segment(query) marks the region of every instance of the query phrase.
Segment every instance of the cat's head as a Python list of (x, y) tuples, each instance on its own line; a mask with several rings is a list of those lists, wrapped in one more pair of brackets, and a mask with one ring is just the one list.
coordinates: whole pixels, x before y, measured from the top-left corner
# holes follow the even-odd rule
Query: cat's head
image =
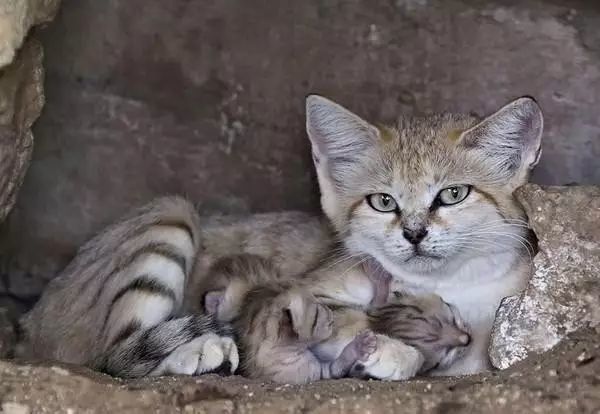
[(482, 120), (470, 116), (446, 114), (417, 118), (401, 118), (394, 126), (374, 126), (331, 100), (315, 95), (307, 97), (307, 128), (320, 187), (322, 207), (352, 254), (367, 254), (372, 256), (391, 272), (430, 273), (472, 257), (517, 248), (525, 243), (526, 225), (524, 214), (513, 196), (514, 190), (525, 183), (531, 170), (539, 160), (543, 120), (541, 110), (534, 100), (527, 97), (519, 98)]

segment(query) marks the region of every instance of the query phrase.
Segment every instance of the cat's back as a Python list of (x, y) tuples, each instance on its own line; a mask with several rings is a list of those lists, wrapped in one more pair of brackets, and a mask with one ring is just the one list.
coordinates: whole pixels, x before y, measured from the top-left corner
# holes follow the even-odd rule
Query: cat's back
[(270, 259), (284, 273), (297, 273), (303, 271), (317, 258), (322, 256), (332, 242), (332, 233), (327, 222), (321, 217), (308, 213), (295, 211), (275, 212), (248, 215), (228, 215), (205, 217), (201, 218), (203, 257), (209, 259), (238, 254), (253, 254)]
[[(230, 254), (252, 253), (270, 259), (283, 270), (289, 272), (301, 271), (324, 251), (330, 240), (330, 234), (326, 224), (318, 217), (298, 212), (269, 213), (243, 216), (200, 217), (192, 203), (179, 197), (167, 197), (158, 199), (118, 221), (82, 246), (73, 260), (57, 278), (50, 282), (37, 304), (21, 321), (25, 337), (19, 348), (19, 355), (31, 358), (49, 358), (71, 363), (86, 364), (95, 358), (102, 348), (103, 329), (107, 326), (107, 316), (125, 291), (136, 290), (142, 294), (150, 288), (134, 280), (139, 264), (152, 275), (156, 274), (168, 286), (172, 285), (175, 302), (199, 303), (199, 298), (193, 298), (196, 291), (189, 283), (197, 275), (202, 278), (203, 264), (214, 262), (214, 258)], [(167, 265), (173, 275), (168, 277), (161, 269)], [(178, 268), (183, 272), (184, 280), (176, 281), (180, 278)]]

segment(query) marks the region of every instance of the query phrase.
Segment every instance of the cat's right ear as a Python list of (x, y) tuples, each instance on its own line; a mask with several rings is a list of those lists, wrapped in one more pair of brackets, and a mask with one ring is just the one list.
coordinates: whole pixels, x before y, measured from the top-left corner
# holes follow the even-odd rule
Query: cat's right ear
[(343, 182), (343, 175), (351, 168), (357, 157), (375, 143), (379, 136), (379, 130), (358, 116), (336, 103), (319, 95), (309, 95), (306, 99), (306, 129), (311, 142), (314, 162), (317, 169), (325, 169), (335, 183)]

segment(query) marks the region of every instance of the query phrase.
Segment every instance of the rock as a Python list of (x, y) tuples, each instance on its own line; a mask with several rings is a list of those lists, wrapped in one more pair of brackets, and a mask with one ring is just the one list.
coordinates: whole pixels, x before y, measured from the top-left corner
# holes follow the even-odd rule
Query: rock
[(338, 8), (326, 1), (129, 0), (125, 1), (73, 0), (64, 3), (55, 21), (37, 35), (44, 44), (47, 104), (35, 127), (36, 149), (9, 226), (0, 235), (22, 267), (18, 269), (42, 280), (66, 264), (79, 245), (125, 212), (157, 196), (172, 193), (187, 194), (206, 214), (288, 210), (318, 211), (319, 198), (304, 123), (304, 97), (310, 92), (325, 94), (373, 122), (393, 121), (401, 114), (419, 114), (440, 111), (488, 113), (521, 94), (533, 95), (539, 102), (547, 119), (544, 135), (544, 154), (532, 177), (539, 184), (600, 183), (600, 127), (600, 1), (496, 0), (485, 1), (431, 0), (348, 1)]
[(525, 291), (519, 296), (506, 299), (499, 309), (493, 331), (490, 352), (492, 363), (499, 368), (505, 368), (533, 353), (539, 353), (550, 349), (569, 333), (588, 324), (595, 325), (600, 323), (600, 187), (542, 187), (531, 184), (518, 190), (518, 197), (528, 214), (531, 226), (539, 239), (539, 252), (534, 260), (536, 270)]
[(0, 404), (5, 411), (17, 413), (78, 413), (83, 412), (106, 413), (216, 413), (243, 414), (302, 413), (306, 414), (329, 413), (363, 413), (380, 414), (396, 412), (434, 414), (447, 413), (451, 414), (481, 412), (496, 414), (526, 412), (550, 414), (561, 413), (591, 413), (600, 411), (600, 348), (597, 339), (600, 332), (593, 329), (587, 329), (576, 333), (549, 353), (527, 360), (508, 370), (477, 376), (457, 378), (432, 378), (401, 382), (364, 381), (350, 379), (322, 381), (302, 386), (263, 383), (239, 377), (221, 377), (214, 375), (195, 377), (169, 377), (131, 381), (121, 381), (77, 367), (49, 365), (34, 365), (0, 360)]
[(31, 27), (52, 19), (58, 8), (60, 0), (3, 0), (0, 4), (0, 73), (0, 221), (4, 220), (15, 202), (16, 197), (29, 163), (33, 146), (33, 136), (30, 129), (33, 123), (39, 116), (44, 103), (43, 84), (42, 51), (41, 45), (32, 39), (28, 41), (21, 47), (28, 32)]
[(12, 62), (15, 56), (15, 52), (20, 48), (30, 28), (35, 25), (51, 20), (54, 16), (59, 6), (60, 0), (3, 0), (0, 4), (0, 68), (4, 67)]
[(42, 53), (41, 45), (33, 39), (27, 42), (20, 51), (15, 61), (3, 69), (0, 79), (0, 222), (4, 219), (12, 207), (28, 166), (33, 146), (32, 124), (39, 116), (44, 103), (43, 84)]

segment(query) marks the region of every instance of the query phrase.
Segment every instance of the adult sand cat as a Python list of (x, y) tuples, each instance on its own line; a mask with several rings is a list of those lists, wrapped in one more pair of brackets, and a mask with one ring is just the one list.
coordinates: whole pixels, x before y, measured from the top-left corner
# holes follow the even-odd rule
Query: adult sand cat
[(525, 243), (527, 228), (524, 214), (512, 193), (527, 180), (529, 170), (538, 162), (543, 121), (539, 106), (530, 98), (519, 98), (483, 120), (461, 115), (438, 115), (420, 118), (402, 118), (391, 127), (375, 127), (338, 105), (322, 97), (310, 96), (307, 100), (307, 124), (321, 191), (322, 207), (335, 232), (322, 221), (300, 213), (263, 214), (250, 217), (220, 217), (200, 221), (188, 202), (177, 198), (159, 200), (113, 226), (81, 248), (74, 260), (56, 280), (52, 281), (39, 302), (23, 321), (24, 338), (20, 355), (55, 359), (97, 367), (118, 375), (138, 376), (169, 372), (182, 373), (202, 373), (220, 365), (237, 366), (237, 356), (229, 338), (222, 328), (186, 315), (198, 313), (204, 273), (216, 257), (242, 253), (258, 254), (272, 260), (284, 274), (303, 273), (333, 247), (350, 261), (373, 260), (411, 293), (436, 293), (457, 306), (473, 333), (469, 352), (444, 373), (474, 373), (488, 368), (487, 345), (495, 312), (502, 298), (518, 293), (527, 279), (531, 261)]
[(528, 279), (531, 263), (526, 217), (512, 193), (525, 182), (540, 156), (543, 119), (540, 108), (533, 99), (525, 97), (513, 101), (482, 121), (466, 116), (446, 114), (419, 118), (401, 118), (394, 127), (375, 127), (337, 104), (318, 96), (307, 98), (307, 126), (321, 190), (322, 209), (332, 222), (350, 257), (366, 257), (377, 262), (411, 293), (433, 292), (456, 305), (472, 332), (472, 344), (466, 356), (441, 374), (462, 374), (478, 372), (489, 368), (487, 349), (495, 313), (502, 299), (518, 292)]

